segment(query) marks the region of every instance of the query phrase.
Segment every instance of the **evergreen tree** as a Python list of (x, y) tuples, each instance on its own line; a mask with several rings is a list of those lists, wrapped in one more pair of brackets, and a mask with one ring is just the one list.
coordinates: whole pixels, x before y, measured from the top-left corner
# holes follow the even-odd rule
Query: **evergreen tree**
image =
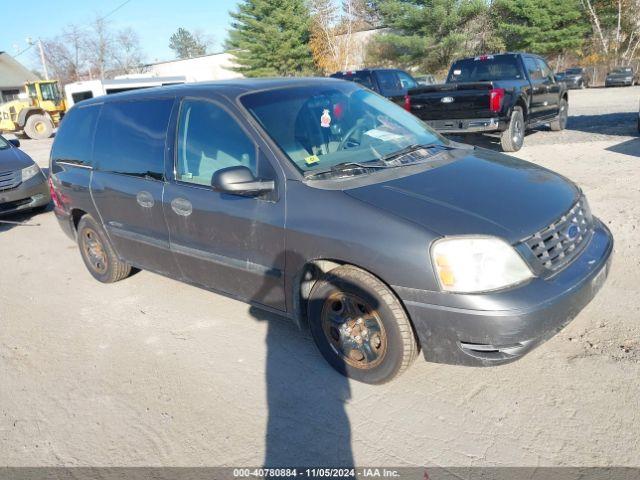
[[(374, 41), (369, 51), (371, 61), (386, 64), (394, 64), (409, 67), (418, 67), (426, 71), (436, 72), (445, 70), (457, 56), (495, 51), (500, 49), (501, 43), (493, 34), (492, 24), (488, 20), (489, 3), (485, 0), (376, 0), (374, 3), (379, 13), (383, 25), (392, 29), (393, 33), (382, 35)], [(482, 29), (482, 35), (477, 34), (478, 29)]]
[(309, 46), (311, 22), (310, 16), (304, 0), (241, 0), (236, 12), (231, 12), (233, 22), (226, 45), (228, 49), (233, 49), (239, 66), (236, 70), (249, 77), (266, 76), (293, 76), (313, 73), (313, 61)]
[(170, 37), (169, 49), (174, 50), (177, 58), (184, 59), (192, 58), (198, 56), (205, 55), (207, 52), (207, 44), (189, 31), (181, 27)]
[(493, 17), (498, 18), (498, 30), (503, 38), (508, 49), (528, 51), (541, 54), (559, 54), (571, 50), (575, 50), (581, 47), (590, 28), (583, 11), (579, 0), (495, 0), (493, 7), (495, 13)]

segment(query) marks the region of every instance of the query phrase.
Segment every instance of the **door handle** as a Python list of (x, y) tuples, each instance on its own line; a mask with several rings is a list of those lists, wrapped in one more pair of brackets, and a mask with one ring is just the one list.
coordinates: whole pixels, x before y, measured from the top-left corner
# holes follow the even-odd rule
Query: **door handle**
[(171, 202), (171, 207), (174, 212), (178, 215), (183, 216), (188, 216), (192, 213), (193, 209), (191, 202), (184, 198), (180, 197), (175, 197)]

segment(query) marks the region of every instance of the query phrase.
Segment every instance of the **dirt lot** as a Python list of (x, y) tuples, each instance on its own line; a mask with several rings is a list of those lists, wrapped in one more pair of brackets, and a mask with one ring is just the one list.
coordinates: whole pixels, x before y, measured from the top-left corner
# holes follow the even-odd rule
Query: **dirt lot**
[[(251, 310), (244, 304), (146, 272), (110, 286), (99, 284), (86, 271), (75, 245), (62, 234), (51, 212), (30, 218), (38, 226), (0, 227), (0, 465), (232, 465), (291, 464), (426, 465), (437, 466), (640, 465), (640, 143), (635, 124), (640, 87), (571, 92), (571, 120), (565, 132), (537, 131), (528, 136), (519, 156), (555, 170), (575, 180), (586, 192), (594, 212), (608, 224), (617, 240), (613, 268), (607, 284), (593, 302), (558, 335), (516, 363), (485, 369), (428, 364), (420, 360), (399, 380), (379, 388), (348, 382), (325, 365), (307, 334), (285, 320)], [(50, 142), (23, 141), (24, 149), (45, 166)]]

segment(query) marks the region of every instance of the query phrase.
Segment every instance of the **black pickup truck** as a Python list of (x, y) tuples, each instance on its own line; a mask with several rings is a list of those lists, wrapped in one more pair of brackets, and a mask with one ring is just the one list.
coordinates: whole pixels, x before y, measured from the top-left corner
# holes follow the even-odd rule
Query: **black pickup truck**
[(523, 145), (525, 130), (549, 123), (551, 130), (557, 131), (565, 129), (568, 115), (568, 96), (566, 84), (557, 81), (545, 60), (538, 56), (524, 53), (506, 53), (495, 55), (486, 55), (458, 60), (451, 67), (445, 84), (416, 87), (409, 90), (404, 103), (405, 108), (441, 133), (457, 134), (499, 132), (503, 150), (511, 152), (519, 150)]

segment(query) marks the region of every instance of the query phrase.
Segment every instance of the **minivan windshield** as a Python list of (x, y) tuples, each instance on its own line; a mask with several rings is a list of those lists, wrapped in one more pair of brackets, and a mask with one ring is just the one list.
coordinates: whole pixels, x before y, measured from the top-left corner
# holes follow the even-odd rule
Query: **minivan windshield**
[(567, 69), (565, 73), (569, 75), (575, 75), (583, 73), (581, 68), (573, 68), (571, 69)]
[(424, 145), (445, 145), (447, 141), (428, 127), (421, 121), (400, 107), (380, 96), (353, 83), (336, 82), (331, 84), (313, 85), (269, 90), (247, 94), (241, 97), (241, 102), (299, 171), (306, 175), (312, 172), (329, 171), (336, 166), (355, 163), (362, 164), (380, 162), (391, 157)]

